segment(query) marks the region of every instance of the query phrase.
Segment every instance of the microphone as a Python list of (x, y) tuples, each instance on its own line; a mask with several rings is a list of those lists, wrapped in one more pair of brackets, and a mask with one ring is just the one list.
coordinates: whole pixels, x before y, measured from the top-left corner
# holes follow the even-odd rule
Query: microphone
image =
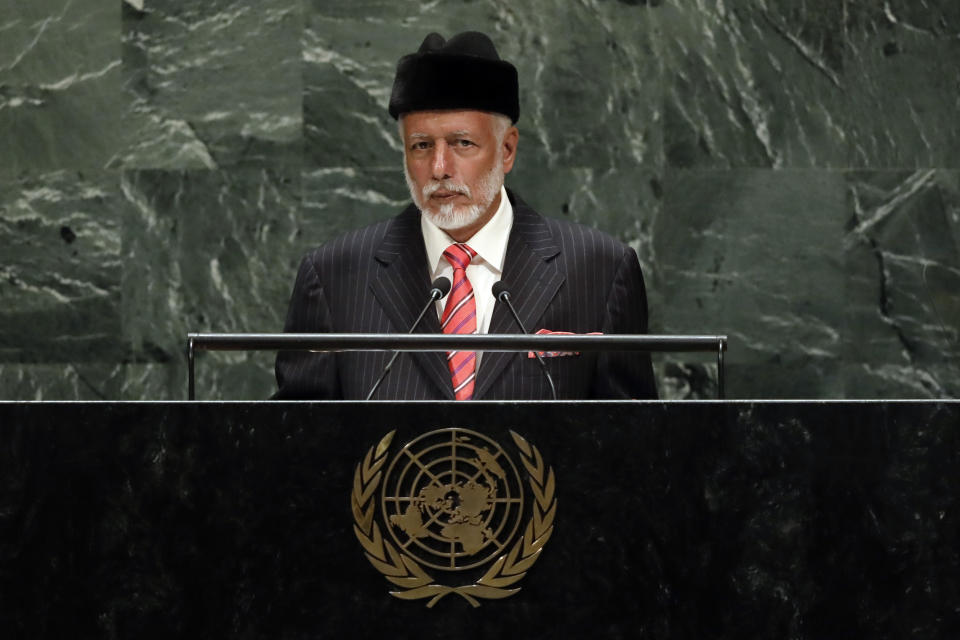
[[(427, 312), (436, 302), (446, 296), (449, 292), (452, 286), (449, 278), (445, 277), (440, 277), (433, 281), (431, 289), (429, 293), (429, 300), (424, 307), (408, 332), (408, 334), (412, 334), (419, 325)], [(367, 395), (366, 400), (370, 400), (385, 378), (388, 374), (395, 361), (401, 352), (395, 351), (383, 370), (381, 374)]]
[[(523, 334), (528, 334), (510, 300), (510, 295), (506, 285), (501, 281), (497, 281), (492, 288), (492, 293), (497, 300), (505, 303), (520, 329)], [(538, 351), (533, 351), (541, 369), (549, 384), (553, 398), (553, 400), (557, 400), (557, 394), (554, 383), (543, 359)]]

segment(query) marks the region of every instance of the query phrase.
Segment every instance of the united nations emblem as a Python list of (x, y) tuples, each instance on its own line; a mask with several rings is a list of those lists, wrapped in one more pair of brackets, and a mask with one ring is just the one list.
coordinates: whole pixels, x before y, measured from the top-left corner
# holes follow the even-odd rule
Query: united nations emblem
[[(545, 465), (538, 450), (518, 434), (510, 431), (525, 473), (520, 472), (511, 457), (496, 441), (480, 433), (459, 427), (432, 431), (410, 441), (387, 463), (393, 430), (371, 449), (356, 469), (352, 497), (355, 532), (371, 564), (399, 589), (389, 593), (405, 600), (428, 599), (428, 608), (450, 593), (459, 594), (476, 608), (482, 599), (502, 599), (521, 590), (516, 585), (536, 561), (552, 532), (556, 508), (554, 472)], [(473, 582), (457, 584), (457, 577), (470, 570), (480, 577)], [(532, 488), (532, 500), (526, 497), (525, 484)], [(527, 505), (531, 513), (523, 526)]]

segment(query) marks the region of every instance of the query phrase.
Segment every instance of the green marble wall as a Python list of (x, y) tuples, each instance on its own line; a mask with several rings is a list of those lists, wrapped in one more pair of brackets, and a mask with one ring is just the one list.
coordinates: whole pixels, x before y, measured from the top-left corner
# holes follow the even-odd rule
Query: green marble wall
[[(960, 8), (956, 0), (730, 0), (714, 2), (687, 0), (352, 0), (35, 0), (0, 4), (0, 399), (173, 399), (185, 397), (184, 335), (189, 331), (279, 331), (297, 262), (303, 251), (347, 229), (390, 216), (406, 203), (395, 124), (385, 112), (395, 63), (430, 31), (486, 30), (519, 69), (522, 89), (520, 161), (507, 182), (543, 213), (597, 225), (634, 245), (648, 277), (653, 331), (729, 334), (728, 395), (739, 398), (956, 397), (960, 395)], [(273, 390), (270, 354), (202, 354), (197, 388), (204, 398), (259, 398)], [(659, 357), (660, 387), (669, 398), (711, 396), (716, 373), (709, 357)]]

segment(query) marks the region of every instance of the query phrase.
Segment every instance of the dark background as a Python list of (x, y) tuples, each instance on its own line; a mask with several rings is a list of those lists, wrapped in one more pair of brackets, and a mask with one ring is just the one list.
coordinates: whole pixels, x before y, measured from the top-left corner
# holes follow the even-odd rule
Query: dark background
[[(507, 183), (545, 215), (577, 220), (610, 232), (636, 247), (647, 276), (653, 332), (729, 334), (728, 396), (737, 398), (956, 397), (960, 392), (960, 7), (956, 0), (744, 0), (716, 2), (685, 0), (432, 0), (129, 0), (38, 0), (2, 3), (0, 14), (0, 399), (185, 398), (185, 334), (189, 331), (280, 331), (297, 261), (305, 250), (347, 229), (390, 216), (407, 201), (395, 124), (385, 112), (396, 59), (415, 49), (429, 31), (485, 30), (521, 72), (520, 161)], [(223, 354), (200, 359), (198, 395), (208, 398), (262, 398), (273, 390), (270, 354)], [(683, 355), (657, 359), (660, 389), (667, 398), (713, 397), (716, 373), (710, 359)]]

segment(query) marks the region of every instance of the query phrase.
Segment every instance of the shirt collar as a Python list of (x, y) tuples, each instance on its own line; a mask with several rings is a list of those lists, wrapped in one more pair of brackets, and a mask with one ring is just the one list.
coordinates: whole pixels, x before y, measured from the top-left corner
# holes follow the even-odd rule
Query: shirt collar
[[(466, 242), (478, 255), (474, 259), (481, 258), (495, 270), (502, 272), (508, 240), (513, 221), (513, 209), (503, 185), (500, 191), (500, 204), (492, 218)], [(444, 250), (455, 242), (446, 232), (436, 226), (425, 216), (421, 214), (421, 228), (424, 239), (428, 262), (432, 275), (436, 273), (446, 262), (442, 255)]]

